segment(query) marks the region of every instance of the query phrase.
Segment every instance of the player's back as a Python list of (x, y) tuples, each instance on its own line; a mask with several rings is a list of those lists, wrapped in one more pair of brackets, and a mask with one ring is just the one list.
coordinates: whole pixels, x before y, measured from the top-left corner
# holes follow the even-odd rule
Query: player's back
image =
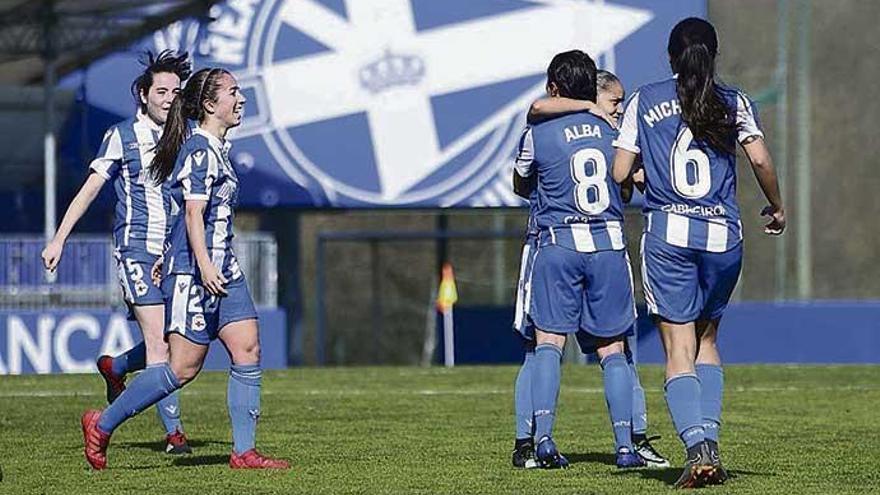
[[(648, 232), (659, 236), (672, 245), (710, 251), (726, 251), (742, 240), (739, 209), (736, 200), (736, 160), (734, 152), (716, 149), (696, 139), (682, 118), (682, 108), (677, 95), (675, 78), (643, 86), (632, 97), (628, 104), (621, 126), (620, 138), (615, 144), (622, 148), (641, 153), (646, 175), (645, 211)], [(736, 115), (736, 125), (739, 131), (730, 131), (728, 149), (733, 150), (737, 141), (737, 132), (760, 133), (752, 103), (743, 93), (733, 88), (717, 86), (722, 99)]]
[(602, 119), (588, 113), (577, 113), (563, 116), (534, 126), (531, 131), (534, 150), (534, 170), (538, 174), (535, 219), (542, 236), (549, 236), (549, 242), (583, 252), (623, 249), (623, 207), (619, 186), (615, 184), (610, 172), (614, 152), (612, 144), (617, 132)]

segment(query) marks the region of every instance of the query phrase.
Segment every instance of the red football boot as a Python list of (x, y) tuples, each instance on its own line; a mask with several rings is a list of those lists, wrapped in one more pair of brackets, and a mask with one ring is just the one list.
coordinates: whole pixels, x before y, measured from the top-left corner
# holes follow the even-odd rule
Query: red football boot
[(268, 457), (261, 454), (254, 449), (251, 449), (241, 454), (237, 454), (233, 451), (230, 458), (229, 465), (231, 469), (289, 469), (290, 465), (288, 461)]
[(116, 399), (126, 388), (124, 377), (114, 374), (112, 368), (112, 357), (107, 355), (101, 355), (97, 361), (97, 369), (104, 379), (106, 386), (106, 393), (108, 404), (112, 404)]
[(188, 454), (192, 453), (192, 449), (189, 445), (185, 434), (179, 430), (175, 430), (173, 433), (166, 435), (166, 445), (165, 452), (168, 454), (178, 455), (183, 454)]
[(97, 426), (101, 413), (99, 410), (89, 410), (83, 414), (81, 420), (84, 442), (84, 453), (87, 461), (92, 468), (96, 470), (101, 470), (105, 468), (107, 463), (106, 452), (110, 437), (110, 435), (101, 431)]

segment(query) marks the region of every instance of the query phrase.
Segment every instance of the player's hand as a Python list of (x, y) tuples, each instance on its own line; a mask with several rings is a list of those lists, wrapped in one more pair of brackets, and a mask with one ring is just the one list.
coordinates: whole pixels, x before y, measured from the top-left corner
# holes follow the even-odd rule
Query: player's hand
[(643, 168), (638, 168), (633, 172), (632, 177), (633, 183), (640, 193), (644, 193), (646, 188), (645, 179), (645, 173)]
[(164, 259), (161, 255), (153, 265), (151, 269), (151, 277), (153, 282), (156, 287), (160, 286), (162, 277), (162, 270), (164, 263)]
[(207, 266), (203, 267), (199, 266), (201, 273), (202, 283), (209, 293), (215, 296), (224, 296), (229, 295), (224, 286), (228, 281), (217, 268), (213, 263), (206, 263)]
[(603, 110), (598, 106), (598, 105), (594, 104), (590, 105), (588, 111), (592, 114), (604, 120), (613, 128), (617, 129), (617, 121), (610, 115)]
[(53, 240), (48, 243), (41, 254), (45, 269), (53, 273), (57, 267), (57, 266), (60, 261), (64, 246), (62, 242), (57, 242)]
[(766, 206), (761, 213), (762, 216), (768, 216), (772, 219), (765, 225), (764, 232), (768, 235), (780, 235), (784, 231), (786, 223), (783, 208), (778, 208), (771, 206)]

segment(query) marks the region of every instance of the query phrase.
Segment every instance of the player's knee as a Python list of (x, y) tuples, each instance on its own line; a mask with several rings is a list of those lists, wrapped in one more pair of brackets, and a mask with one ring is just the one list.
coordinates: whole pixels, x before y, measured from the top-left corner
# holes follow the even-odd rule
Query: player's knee
[(259, 363), (261, 351), (259, 341), (255, 339), (255, 341), (246, 343), (241, 345), (236, 349), (231, 349), (232, 357), (234, 364), (252, 364)]
[(602, 340), (596, 350), (598, 355), (600, 359), (604, 359), (608, 356), (619, 353), (624, 354), (624, 340)]
[(198, 372), (198, 367), (184, 367), (177, 369), (173, 370), (178, 381), (181, 386), (185, 385), (185, 384), (194, 379)]

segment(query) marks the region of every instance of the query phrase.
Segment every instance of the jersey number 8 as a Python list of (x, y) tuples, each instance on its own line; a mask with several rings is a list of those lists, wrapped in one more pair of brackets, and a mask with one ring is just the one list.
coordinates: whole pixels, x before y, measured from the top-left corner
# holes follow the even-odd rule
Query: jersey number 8
[(698, 199), (707, 195), (711, 189), (711, 175), (709, 158), (704, 152), (698, 149), (688, 149), (693, 140), (692, 131), (685, 126), (677, 137), (672, 152), (671, 160), (672, 168), (672, 186), (681, 197), (692, 199)]
[(574, 192), (575, 204), (580, 211), (589, 215), (598, 215), (607, 209), (610, 204), (610, 193), (606, 179), (608, 170), (605, 156), (600, 150), (592, 148), (585, 148), (579, 150), (571, 156), (570, 162), (572, 178), (576, 184)]

